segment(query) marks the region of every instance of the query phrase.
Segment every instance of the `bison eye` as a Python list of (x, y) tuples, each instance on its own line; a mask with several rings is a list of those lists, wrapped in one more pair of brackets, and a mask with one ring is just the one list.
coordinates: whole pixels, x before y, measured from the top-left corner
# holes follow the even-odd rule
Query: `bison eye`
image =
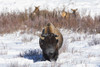
[(56, 43), (58, 43), (58, 39), (57, 38)]

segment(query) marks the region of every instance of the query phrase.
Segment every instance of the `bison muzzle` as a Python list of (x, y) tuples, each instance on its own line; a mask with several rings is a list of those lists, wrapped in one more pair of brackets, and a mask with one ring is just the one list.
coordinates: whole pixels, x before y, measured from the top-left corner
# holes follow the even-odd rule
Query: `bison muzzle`
[(44, 29), (43, 30), (41, 35), (40, 36), (39, 43), (42, 50), (43, 51), (43, 55), (46, 60), (52, 61), (56, 61), (58, 57), (58, 53), (60, 48), (61, 48), (63, 41), (63, 39), (62, 35), (58, 29), (56, 28), (55, 27), (52, 23), (48, 23)]

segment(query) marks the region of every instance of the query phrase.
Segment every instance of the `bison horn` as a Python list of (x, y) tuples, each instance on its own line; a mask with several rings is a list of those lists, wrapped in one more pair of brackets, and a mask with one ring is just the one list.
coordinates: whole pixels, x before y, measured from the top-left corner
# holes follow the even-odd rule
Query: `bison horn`
[(44, 37), (48, 36), (48, 34), (43, 34), (40, 36)]
[(40, 39), (44, 40), (44, 37), (43, 37), (40, 35), (39, 34)]
[(53, 35), (57, 38), (55, 39), (58, 39), (58, 35)]

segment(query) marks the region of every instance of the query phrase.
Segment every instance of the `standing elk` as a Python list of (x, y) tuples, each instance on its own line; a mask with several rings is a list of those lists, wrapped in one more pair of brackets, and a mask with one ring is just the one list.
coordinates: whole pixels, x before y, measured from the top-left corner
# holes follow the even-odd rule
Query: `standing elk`
[(52, 61), (56, 61), (58, 57), (59, 52), (58, 54), (58, 52), (62, 45), (63, 41), (63, 37), (59, 30), (56, 28), (55, 27), (52, 23), (48, 23), (44, 29), (43, 30), (41, 35), (40, 36), (39, 42), (40, 46), (41, 50), (42, 48), (43, 53), (43, 57), (47, 60)]
[(72, 14), (76, 17), (76, 11), (79, 9), (70, 9), (72, 10)]
[(66, 12), (67, 11), (63, 10), (61, 15), (62, 17), (67, 19), (67, 21), (70, 17), (71, 16), (77, 17), (76, 16), (76, 11), (79, 9), (71, 9), (72, 11), (72, 13), (68, 12), (70, 11)]
[(33, 17), (37, 15), (38, 17), (39, 15), (39, 11), (40, 13), (39, 7), (41, 6), (35, 6), (35, 8), (33, 12), (32, 13), (31, 12), (29, 16), (31, 19), (32, 20), (35, 18)]
[(33, 14), (35, 14), (39, 15), (39, 10), (40, 12), (39, 7), (41, 6), (37, 6), (37, 8), (35, 5), (35, 11), (34, 9)]

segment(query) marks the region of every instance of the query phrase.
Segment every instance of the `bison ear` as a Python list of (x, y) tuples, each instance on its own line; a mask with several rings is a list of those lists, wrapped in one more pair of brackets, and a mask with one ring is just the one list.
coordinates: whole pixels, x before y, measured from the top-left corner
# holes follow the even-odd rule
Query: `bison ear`
[(58, 41), (58, 35), (55, 35), (55, 37)]

